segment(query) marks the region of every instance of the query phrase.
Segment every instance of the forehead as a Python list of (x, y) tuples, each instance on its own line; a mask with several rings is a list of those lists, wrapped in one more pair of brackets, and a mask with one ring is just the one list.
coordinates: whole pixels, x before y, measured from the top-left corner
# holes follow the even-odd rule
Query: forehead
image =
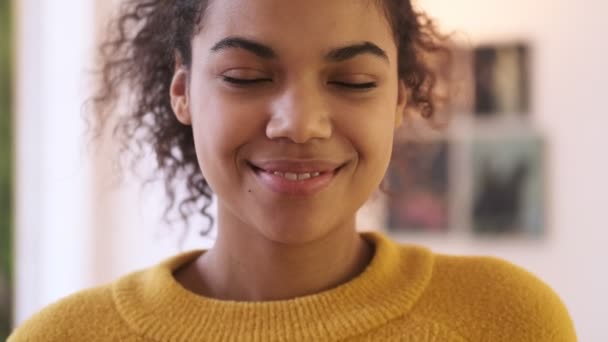
[(213, 44), (218, 40), (231, 36), (242, 36), (256, 39), (274, 47), (279, 51), (283, 48), (294, 50), (310, 51), (312, 49), (325, 49), (354, 42), (367, 41), (375, 43), (390, 52), (395, 49), (392, 31), (384, 13), (377, 0), (216, 0), (212, 0), (203, 18), (202, 27), (197, 36), (209, 45)]

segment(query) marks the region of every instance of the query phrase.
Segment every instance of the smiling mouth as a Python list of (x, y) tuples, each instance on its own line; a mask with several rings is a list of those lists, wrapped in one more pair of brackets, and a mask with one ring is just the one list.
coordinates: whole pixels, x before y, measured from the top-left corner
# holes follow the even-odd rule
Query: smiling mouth
[[(319, 172), (299, 173), (291, 172), (283, 172), (275, 171), (271, 173), (275, 175), (275, 176), (279, 176), (291, 181), (305, 180), (313, 178), (318, 177), (323, 173)], [(266, 172), (268, 171), (263, 171)]]
[(310, 179), (318, 177), (325, 175), (329, 173), (334, 173), (340, 170), (343, 165), (341, 165), (333, 169), (327, 170), (314, 170), (303, 172), (296, 170), (284, 170), (287, 168), (282, 167), (280, 171), (270, 168), (266, 169), (261, 167), (256, 166), (255, 164), (249, 163), (249, 166), (257, 173), (263, 172), (266, 173), (283, 178), (290, 181), (301, 181)]
[(273, 192), (281, 194), (292, 195), (311, 195), (330, 185), (337, 174), (346, 164), (340, 164), (324, 162), (269, 162), (259, 166), (250, 162), (249, 165), (252, 169), (260, 182)]

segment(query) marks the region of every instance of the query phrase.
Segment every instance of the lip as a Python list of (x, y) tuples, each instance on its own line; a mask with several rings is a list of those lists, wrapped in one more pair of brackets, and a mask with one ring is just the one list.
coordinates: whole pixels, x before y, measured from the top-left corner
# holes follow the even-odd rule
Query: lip
[(318, 172), (322, 173), (334, 171), (343, 165), (343, 163), (323, 160), (270, 160), (266, 161), (260, 161), (250, 162), (250, 164), (256, 168), (269, 172), (286, 172), (305, 173)]
[[(331, 161), (315, 160), (274, 160), (270, 161), (258, 161), (249, 163), (251, 168), (259, 181), (266, 187), (273, 192), (280, 194), (298, 196), (309, 196), (319, 192), (331, 184), (332, 181), (344, 164)], [(299, 173), (309, 173), (320, 172), (318, 176), (302, 180), (289, 180), (279, 175), (274, 174), (275, 172), (288, 173), (286, 172)]]

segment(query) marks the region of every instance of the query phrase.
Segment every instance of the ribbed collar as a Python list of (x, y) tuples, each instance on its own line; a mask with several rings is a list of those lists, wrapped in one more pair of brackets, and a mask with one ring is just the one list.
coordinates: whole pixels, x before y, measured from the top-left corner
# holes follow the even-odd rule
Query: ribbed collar
[(185, 289), (171, 276), (174, 270), (201, 255), (202, 251), (190, 252), (173, 257), (153, 268), (126, 276), (114, 284), (113, 293), (118, 311), (137, 333), (157, 341), (302, 341), (330, 341), (340, 340), (360, 334), (385, 324), (389, 321), (408, 312), (422, 293), (431, 277), (433, 260), (432, 253), (424, 248), (399, 246), (381, 234), (369, 232), (361, 235), (375, 246), (375, 255), (366, 270), (349, 282), (332, 289), (316, 294), (288, 300), (261, 302), (244, 302), (224, 301), (200, 296)]

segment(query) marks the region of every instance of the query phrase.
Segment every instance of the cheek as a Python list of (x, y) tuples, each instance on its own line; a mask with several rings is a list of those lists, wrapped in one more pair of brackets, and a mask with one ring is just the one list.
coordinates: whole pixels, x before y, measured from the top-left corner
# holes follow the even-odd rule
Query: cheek
[(192, 92), (190, 107), (192, 116), (193, 131), (198, 160), (204, 175), (211, 182), (221, 182), (222, 177), (227, 176), (234, 177), (236, 158), (241, 147), (258, 135), (260, 112), (251, 106), (245, 106), (242, 102), (231, 100), (209, 87), (192, 88), (197, 92)]
[(206, 84), (214, 81), (208, 79), (206, 82), (202, 81), (193, 81), (190, 93), (190, 108), (194, 133), (195, 141), (197, 145), (204, 145), (205, 149), (211, 151), (222, 151), (228, 146), (232, 144), (234, 139), (237, 139), (244, 133), (239, 131), (247, 126), (239, 124), (240, 109), (233, 102), (223, 101), (221, 95), (214, 91), (213, 84)]
[(394, 122), (394, 108), (390, 109), (383, 105), (383, 111), (377, 112), (377, 116), (373, 118), (361, 119), (359, 124), (356, 125), (358, 139), (353, 139), (359, 154), (359, 163), (358, 167), (360, 171), (358, 179), (359, 184), (365, 184), (365, 191), (372, 192), (377, 189), (383, 178), (389, 165), (393, 146), (394, 131), (395, 127)]
[(395, 127), (394, 122), (394, 114), (395, 108), (388, 108), (388, 106), (382, 106), (378, 105), (367, 107), (367, 111), (362, 107), (356, 111), (352, 111), (350, 116), (342, 121), (339, 126), (345, 127), (345, 133), (349, 136), (352, 143), (357, 151), (358, 151), (363, 162), (375, 164), (371, 166), (381, 166), (386, 163), (390, 157), (393, 141), (394, 131)]
[(362, 164), (369, 170), (370, 178), (374, 180), (375, 183), (379, 183), (383, 178), (390, 161), (393, 143), (393, 132), (394, 126), (388, 121), (368, 128), (368, 135), (367, 144), (365, 148)]

